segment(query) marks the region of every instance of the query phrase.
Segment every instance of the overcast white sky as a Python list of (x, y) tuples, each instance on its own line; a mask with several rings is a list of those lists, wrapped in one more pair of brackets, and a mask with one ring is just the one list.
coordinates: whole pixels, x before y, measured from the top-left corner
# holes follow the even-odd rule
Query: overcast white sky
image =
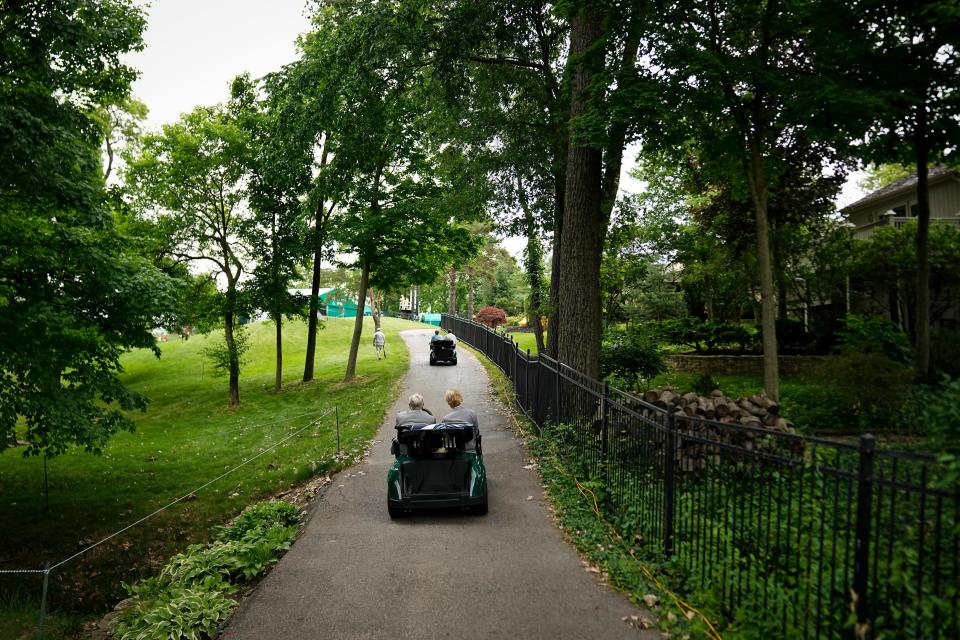
[[(129, 63), (140, 70), (141, 76), (133, 85), (133, 94), (150, 108), (146, 127), (154, 129), (199, 105), (210, 105), (228, 99), (230, 81), (238, 74), (249, 72), (256, 78), (278, 69), (296, 58), (295, 38), (309, 29), (305, 0), (142, 0), (148, 11), (148, 25), (145, 34), (146, 49), (129, 57)], [(634, 165), (636, 150), (628, 148), (623, 165), (621, 193), (637, 193), (643, 186), (626, 174)], [(849, 181), (839, 199), (839, 206), (848, 205), (863, 194)], [(514, 256), (522, 251), (524, 240), (512, 237), (503, 243)]]
[(146, 49), (127, 58), (129, 63), (141, 71), (141, 77), (133, 84), (133, 94), (149, 107), (148, 127), (154, 129), (199, 105), (209, 105), (228, 99), (230, 82), (237, 75), (247, 71), (257, 78), (296, 59), (296, 37), (309, 29), (304, 0), (154, 0), (141, 2), (148, 10), (148, 25), (144, 35)]

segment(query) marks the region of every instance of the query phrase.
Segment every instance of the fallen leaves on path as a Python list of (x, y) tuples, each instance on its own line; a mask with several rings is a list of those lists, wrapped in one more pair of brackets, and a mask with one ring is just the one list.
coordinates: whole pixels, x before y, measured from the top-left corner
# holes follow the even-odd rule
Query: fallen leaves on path
[(648, 618), (635, 615), (621, 617), (623, 622), (627, 622), (631, 626), (638, 629), (650, 629), (654, 624), (652, 620)]

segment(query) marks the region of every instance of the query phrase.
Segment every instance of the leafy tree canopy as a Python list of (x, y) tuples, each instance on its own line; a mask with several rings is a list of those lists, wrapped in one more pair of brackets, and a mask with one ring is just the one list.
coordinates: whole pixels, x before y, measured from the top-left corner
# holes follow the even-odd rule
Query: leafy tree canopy
[(75, 444), (97, 453), (113, 432), (134, 427), (122, 410), (145, 407), (146, 399), (121, 385), (119, 356), (128, 348), (155, 347), (149, 329), (172, 300), (168, 278), (134, 250), (138, 245), (115, 225), (116, 203), (105, 193), (100, 158), (100, 130), (90, 113), (126, 99), (135, 71), (121, 62), (121, 55), (140, 48), (145, 16), (129, 0), (65, 0), (55, 3), (38, 1), (4, 2), (0, 20), (0, 380), (0, 435), (9, 440), (20, 424), (18, 436), (27, 442), (26, 454), (57, 455)]

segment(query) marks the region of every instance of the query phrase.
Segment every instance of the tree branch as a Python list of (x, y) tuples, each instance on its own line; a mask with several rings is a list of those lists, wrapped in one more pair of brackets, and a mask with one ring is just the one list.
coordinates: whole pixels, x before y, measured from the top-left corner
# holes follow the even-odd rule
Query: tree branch
[(527, 68), (543, 72), (547, 72), (540, 63), (538, 63), (507, 57), (471, 56), (468, 60), (475, 62), (486, 64), (506, 66), (512, 66), (520, 68)]

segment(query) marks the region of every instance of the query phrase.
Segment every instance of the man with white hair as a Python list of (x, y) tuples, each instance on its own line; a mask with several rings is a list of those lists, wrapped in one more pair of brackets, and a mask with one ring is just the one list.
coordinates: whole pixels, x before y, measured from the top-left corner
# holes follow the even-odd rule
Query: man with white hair
[(409, 398), (408, 402), (409, 410), (396, 413), (396, 426), (400, 426), (414, 424), (432, 424), (436, 423), (435, 417), (427, 410), (423, 406), (424, 400), (422, 395), (418, 393), (414, 393)]

